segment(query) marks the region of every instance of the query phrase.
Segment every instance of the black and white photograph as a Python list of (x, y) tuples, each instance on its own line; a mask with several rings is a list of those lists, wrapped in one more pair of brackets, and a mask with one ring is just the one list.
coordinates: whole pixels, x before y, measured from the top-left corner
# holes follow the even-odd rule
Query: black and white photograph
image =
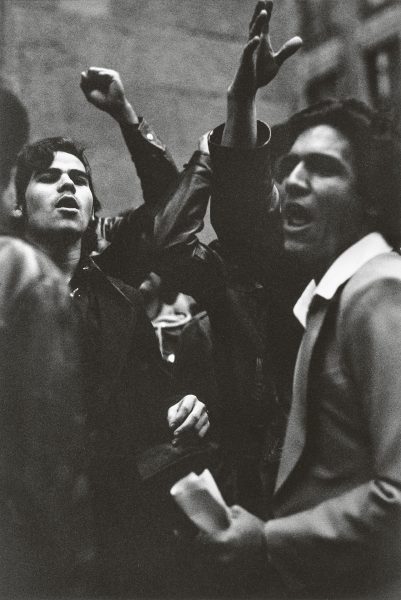
[(401, 6), (400, 0), (0, 0), (0, 600), (400, 600), (401, 594)]

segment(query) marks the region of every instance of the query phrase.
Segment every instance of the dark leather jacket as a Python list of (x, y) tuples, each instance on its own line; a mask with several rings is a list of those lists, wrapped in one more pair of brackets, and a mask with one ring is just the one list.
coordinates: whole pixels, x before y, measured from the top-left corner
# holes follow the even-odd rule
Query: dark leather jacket
[(108, 594), (160, 595), (184, 588), (185, 574), (185, 559), (177, 559), (176, 542), (173, 533), (174, 513), (168, 490), (175, 481), (208, 460), (208, 448), (196, 447), (181, 451), (171, 445), (172, 436), (167, 423), (167, 409), (182, 397), (183, 392), (161, 357), (153, 328), (145, 312), (141, 295), (132, 285), (138, 285), (151, 269), (154, 256), (150, 247), (154, 209), (161, 194), (159, 176), (165, 186), (174, 185), (178, 176), (176, 169), (161, 143), (143, 120), (139, 128), (128, 128), (124, 135), (132, 141), (131, 151), (140, 175), (145, 202), (139, 209), (129, 211), (110, 224), (111, 244), (102, 254), (82, 260), (71, 282), (77, 306), (81, 314), (86, 347), (85, 387), (87, 406), (87, 433), (92, 445), (91, 477), (94, 493), (95, 518), (104, 567), (102, 592)]
[[(147, 270), (155, 270), (176, 289), (192, 295), (207, 312), (210, 320), (213, 342), (213, 378), (218, 380), (216, 396), (207, 399), (214, 422), (218, 421), (231, 482), (226, 492), (227, 502), (238, 502), (262, 516), (269, 516), (269, 499), (280, 454), (280, 448), (288, 407), (292, 365), (298, 340), (298, 330), (294, 334), (291, 318), (292, 298), (296, 296), (280, 278), (284, 270), (280, 266), (280, 237), (278, 223), (277, 200), (266, 165), (265, 146), (256, 161), (249, 155), (250, 168), (248, 174), (249, 185), (259, 182), (257, 209), (247, 204), (247, 185), (238, 176), (246, 154), (219, 146), (218, 139), (222, 129), (218, 128), (210, 145), (211, 157), (199, 151), (195, 152), (181, 174), (172, 176), (165, 194), (154, 195), (139, 208), (124, 214), (111, 245), (97, 260), (104, 270), (129, 282), (139, 282)], [(218, 235), (218, 241), (206, 246), (198, 240), (212, 190), (211, 215), (212, 223)], [(143, 143), (143, 152), (147, 148), (148, 164), (156, 166), (149, 141)], [(162, 160), (170, 161), (160, 146), (156, 151)], [(269, 135), (268, 127), (260, 125), (260, 137)], [(275, 343), (281, 339), (294, 339), (293, 343), (286, 345)], [(277, 384), (285, 389), (277, 391)]]

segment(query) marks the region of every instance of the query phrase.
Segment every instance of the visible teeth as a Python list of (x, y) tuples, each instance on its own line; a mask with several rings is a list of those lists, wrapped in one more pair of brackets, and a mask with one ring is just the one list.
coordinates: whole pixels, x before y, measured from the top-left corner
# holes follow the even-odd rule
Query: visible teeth
[(298, 205), (290, 205), (286, 211), (286, 215), (287, 221), (289, 225), (297, 226), (301, 226), (306, 224), (309, 220), (307, 211), (302, 207)]
[(57, 208), (77, 208), (77, 203), (75, 199), (73, 198), (66, 197), (61, 199), (60, 199), (57, 204)]
[(289, 220), (288, 218), (288, 223), (291, 225), (297, 226), (301, 226), (301, 225), (305, 224), (306, 221), (303, 219), (290, 218)]

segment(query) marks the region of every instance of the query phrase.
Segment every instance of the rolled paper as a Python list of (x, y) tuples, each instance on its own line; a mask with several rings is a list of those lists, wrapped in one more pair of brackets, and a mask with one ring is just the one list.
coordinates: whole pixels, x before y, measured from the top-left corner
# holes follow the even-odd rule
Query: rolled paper
[(210, 533), (214, 531), (226, 529), (230, 523), (230, 512), (212, 475), (207, 468), (199, 475), (192, 473), (181, 479), (171, 488), (170, 493), (174, 500), (187, 516), (199, 529)]

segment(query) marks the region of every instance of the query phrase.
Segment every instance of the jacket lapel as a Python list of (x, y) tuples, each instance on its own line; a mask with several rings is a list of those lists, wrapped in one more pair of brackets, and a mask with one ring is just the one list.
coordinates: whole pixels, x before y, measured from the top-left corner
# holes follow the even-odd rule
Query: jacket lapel
[(300, 458), (305, 445), (306, 432), (307, 399), (308, 377), (314, 348), (330, 303), (317, 296), (312, 303), (308, 316), (307, 325), (298, 353), (294, 375), (292, 401), (281, 459), (276, 483), (275, 494), (281, 488), (292, 472)]

